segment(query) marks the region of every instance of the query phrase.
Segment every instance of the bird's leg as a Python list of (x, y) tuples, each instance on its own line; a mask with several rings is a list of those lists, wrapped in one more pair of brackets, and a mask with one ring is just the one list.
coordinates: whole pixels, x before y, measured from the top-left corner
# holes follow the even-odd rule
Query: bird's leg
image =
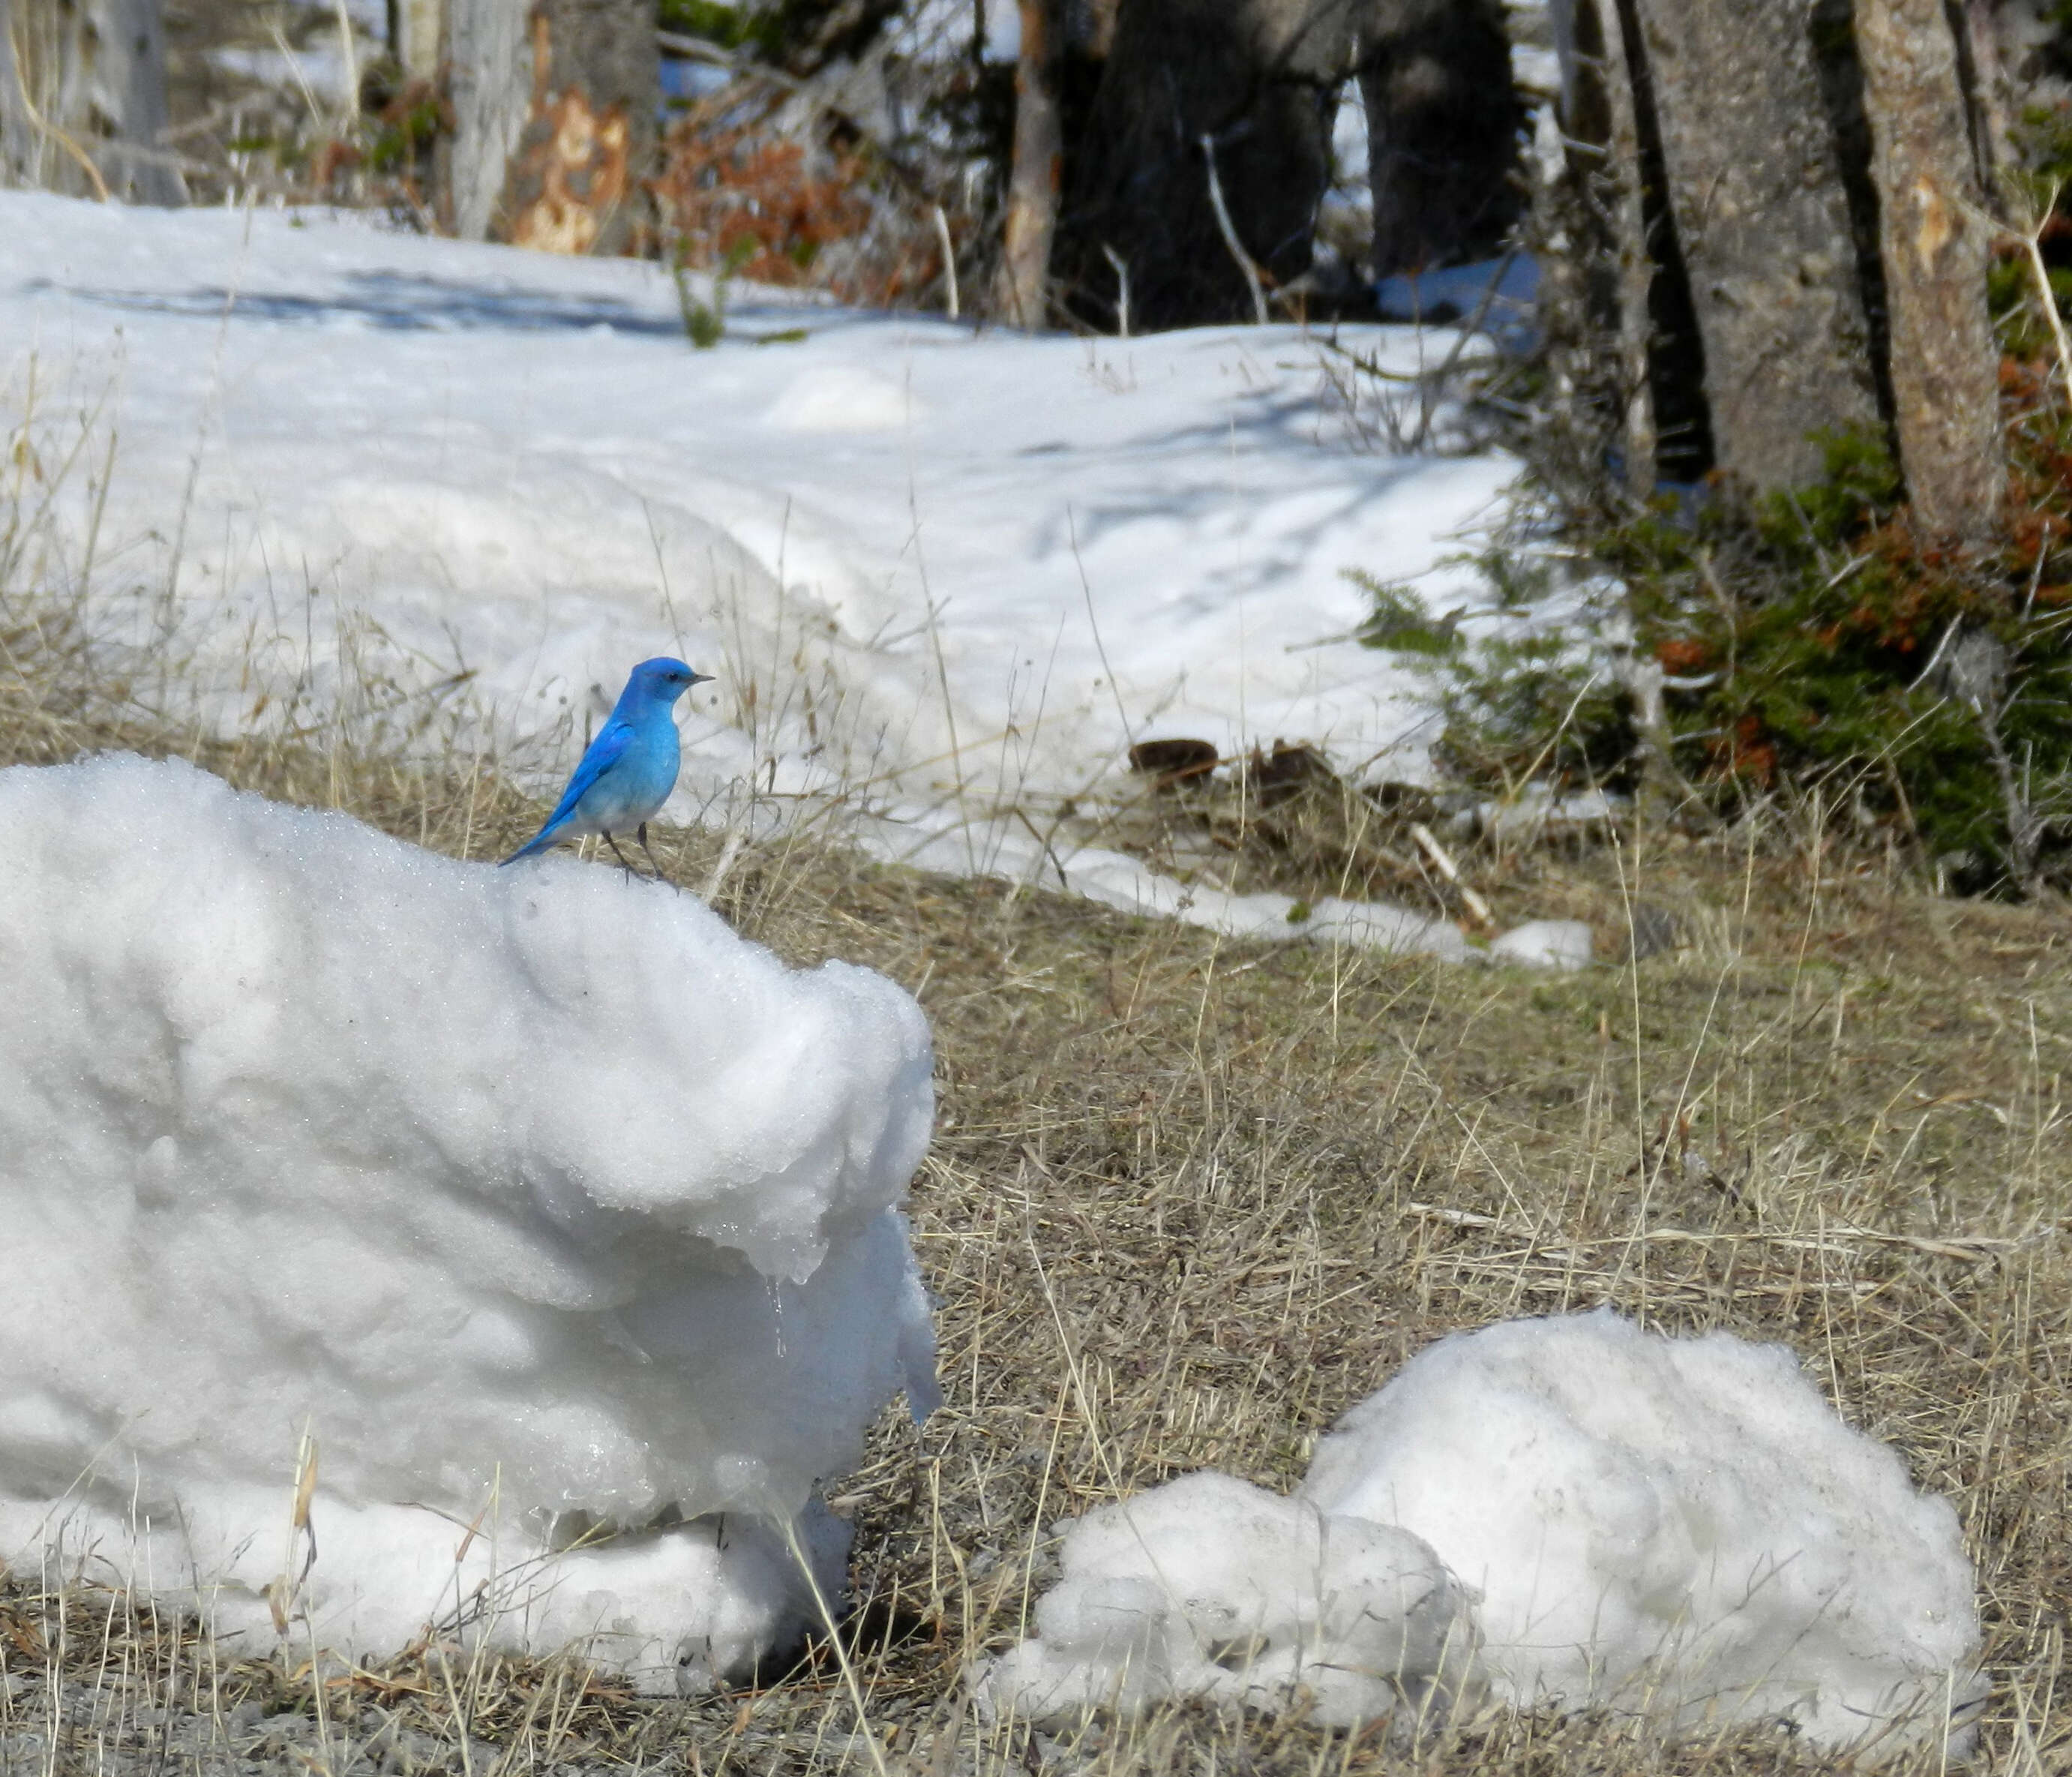
[(657, 879), (668, 882), (669, 879), (649, 846), (646, 833), (646, 825), (643, 821), (637, 828), (637, 835), (639, 845), (654, 868)]
[(607, 831), (603, 836), (610, 849), (630, 879), (636, 874), (627, 858), (617, 845), (615, 837)]

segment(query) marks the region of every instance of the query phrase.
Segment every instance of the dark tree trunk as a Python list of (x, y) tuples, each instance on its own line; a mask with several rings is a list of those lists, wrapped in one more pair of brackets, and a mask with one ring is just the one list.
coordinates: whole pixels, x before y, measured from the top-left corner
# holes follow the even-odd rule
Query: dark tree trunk
[(1020, 39), (1015, 83), (1016, 101), (1012, 167), (1007, 197), (1002, 253), (993, 300), (1000, 316), (1016, 326), (1041, 327), (1047, 318), (1048, 278), (1059, 209), (1063, 162), (1063, 138), (1059, 85), (1063, 24), (1060, 0), (1019, 0)]
[(1330, 177), (1328, 105), (1351, 68), (1354, 18), (1348, 0), (1123, 0), (1076, 167), (1060, 258), (1061, 278), (1092, 314), (1109, 308), (1116, 284), (1108, 253), (1128, 264), (1133, 322), (1153, 327), (1250, 316), (1252, 302), (1244, 274), (1234, 261), (1211, 203), (1202, 139), (1208, 138), (1223, 199), (1239, 242), (1271, 285), (1288, 282), (1309, 267), (1315, 211)]
[(1572, 51), (1576, 65), (1567, 97), (1565, 122), (1569, 141), (1581, 149), (1569, 158), (1572, 172), (1595, 197), (1588, 211), (1601, 233), (1610, 272), (1608, 300), (1618, 343), (1616, 389), (1626, 485), (1634, 497), (1643, 500), (1653, 493), (1658, 477), (1658, 436), (1651, 386), (1655, 265), (1649, 237), (1645, 168), (1634, 66), (1626, 44), (1626, 26), (1615, 0), (1580, 0), (1573, 14)]
[(1704, 353), (1705, 388), (1716, 466), (1760, 490), (1815, 479), (1824, 467), (1816, 430), (1878, 423), (1868, 332), (1841, 172), (1808, 39), (1806, 0), (1635, 0), (1671, 212)]
[(1358, 35), (1359, 72), (1368, 130), (1374, 230), (1371, 267), (1376, 278), (1478, 255), (1491, 248), (1516, 217), (1517, 195), (1509, 179), (1523, 114), (1511, 78), (1510, 44), (1499, 0), (1445, 0), (1445, 3), (1411, 5), (1397, 2), (1362, 6)]
[(1909, 494), (1918, 520), (1931, 530), (1980, 537), (1994, 528), (2005, 490), (2006, 470), (1998, 406), (1997, 352), (1987, 303), (1986, 270), (1992, 229), (1983, 216), (1967, 105), (1959, 79), (1957, 50), (1941, 0), (1857, 0), (1856, 39), (1874, 146), (1873, 165), (1880, 197), (1894, 428)]
[(1235, 235), (1269, 290), (1292, 284), (1311, 267), (1317, 209), (1332, 179), (1331, 121), (1340, 88), (1357, 72), (1369, 115), (1378, 272), (1417, 267), (1490, 250), (1516, 214), (1519, 195), (1511, 180), (1519, 119), (1499, 0), (1121, 0), (1110, 50), (1070, 183), (1057, 267), (1061, 282), (1089, 319), (1112, 312), (1116, 282), (1109, 253), (1128, 264), (1133, 317), (1152, 327), (1243, 317), (1253, 312), (1247, 278), (1231, 255), (1210, 200), (1205, 137)]

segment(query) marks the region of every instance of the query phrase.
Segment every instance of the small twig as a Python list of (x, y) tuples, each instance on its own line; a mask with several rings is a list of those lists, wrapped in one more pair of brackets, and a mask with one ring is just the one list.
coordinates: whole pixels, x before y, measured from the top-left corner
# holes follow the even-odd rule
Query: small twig
[(1476, 921), (1486, 928), (1494, 924), (1490, 905), (1464, 878), (1449, 854), (1426, 826), (1420, 823), (1411, 823), (1408, 830), (1416, 843), (1439, 872), (1457, 891), (1462, 902)]
[(2039, 541), (2037, 554), (2026, 592), (2021, 613), (2021, 621), (2025, 625), (2030, 620), (2040, 582), (2050, 553), (2049, 535), (2045, 532)]
[(1103, 254), (1115, 271), (1118, 280), (1118, 294), (1116, 308), (1118, 338), (1126, 339), (1130, 337), (1129, 319), (1129, 280), (1128, 262), (1110, 245), (1104, 242), (1102, 248)]
[(1125, 742), (1134, 740), (1132, 726), (1121, 697), (1119, 683), (1107, 656), (1096, 612), (1090, 584), (1077, 540), (1075, 517), (1068, 502), (1067, 510), (1069, 541), (1081, 583), (1084, 602), (1095, 644), (1115, 701)]
[(2005, 229), (2004, 224), (1995, 224), (2008, 234), (2021, 241), (2041, 307), (2053, 337), (2061, 376), (2068, 401), (2072, 401), (2072, 345), (2068, 340), (2039, 245), (2043, 228), (2054, 212), (2062, 187), (2062, 181), (2054, 183), (2049, 199), (2040, 208), (2039, 219), (2033, 228), (2021, 231)]
[(1270, 318), (1258, 267), (1240, 243), (1227, 207), (1218, 175), (1212, 136), (1205, 133), (1198, 139), (1205, 157), (1208, 192), (1213, 212), (1225, 245), (1244, 276), (1251, 296), (1256, 325), (1266, 326)]
[(1942, 664), (1945, 654), (1962, 626), (1962, 617), (1952, 619), (1946, 627), (1929, 659), (1910, 687), (1909, 691), (1918, 690), (1928, 683)]
[(1793, 1250), (1815, 1252), (1846, 1250), (1840, 1243), (1860, 1243), (1900, 1247), (1929, 1256), (1952, 1258), (1975, 1264), (1985, 1262), (2000, 1253), (2018, 1249), (2025, 1242), (2015, 1237), (1971, 1236), (1935, 1239), (1841, 1224), (1827, 1225), (1816, 1236), (1759, 1232), (1713, 1233), (1673, 1228), (1659, 1228), (1623, 1234), (1544, 1243), (1540, 1232), (1487, 1214), (1412, 1201), (1404, 1207), (1408, 1215), (1447, 1226), (1493, 1233), (1526, 1242), (1547, 1257), (1561, 1260), (1587, 1248), (1647, 1244), (1720, 1245), (1769, 1244)]
[(745, 834), (738, 829), (729, 834), (701, 892), (700, 898), (709, 906), (713, 901), (745, 846)]
[(289, 42), (281, 26), (277, 22), (269, 27), (273, 42), (305, 103), (313, 124), (321, 130), (325, 121), (323, 111), (303, 70), (300, 56)]
[(943, 255), (946, 286), (948, 318), (953, 321), (960, 318), (960, 295), (955, 249), (946, 213), (943, 206), (938, 203), (932, 206), (933, 220)]
[(1458, 326), (1457, 337), (1436, 372), (1418, 377), (1420, 411), (1419, 425), (1407, 447), (1413, 450), (1420, 447), (1427, 437), (1436, 408), (1435, 394), (1452, 375), (1470, 339), (1481, 332), (1500, 287), (1519, 250), (1514, 245), (1507, 249), (1470, 317)]

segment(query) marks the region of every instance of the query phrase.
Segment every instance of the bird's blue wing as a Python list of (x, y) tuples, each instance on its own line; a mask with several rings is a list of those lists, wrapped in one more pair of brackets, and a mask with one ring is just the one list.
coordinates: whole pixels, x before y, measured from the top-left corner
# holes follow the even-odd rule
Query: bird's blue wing
[(615, 718), (598, 732), (581, 760), (546, 825), (549, 829), (568, 819), (584, 796), (632, 744), (635, 736), (631, 725)]
[(596, 734), (576, 768), (554, 809), (534, 838), (504, 862), (508, 862), (531, 855), (551, 845), (559, 829), (571, 818), (582, 798), (632, 745), (635, 737), (631, 726), (616, 717)]

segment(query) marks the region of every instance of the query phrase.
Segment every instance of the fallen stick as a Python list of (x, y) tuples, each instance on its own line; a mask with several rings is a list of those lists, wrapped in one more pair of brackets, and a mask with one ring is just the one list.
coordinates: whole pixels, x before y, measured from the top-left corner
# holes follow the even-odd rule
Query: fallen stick
[(1439, 872), (1457, 890), (1471, 916), (1485, 928), (1494, 925), (1489, 903), (1464, 880), (1453, 858), (1428, 828), (1420, 823), (1412, 823), (1408, 829), (1414, 841)]

